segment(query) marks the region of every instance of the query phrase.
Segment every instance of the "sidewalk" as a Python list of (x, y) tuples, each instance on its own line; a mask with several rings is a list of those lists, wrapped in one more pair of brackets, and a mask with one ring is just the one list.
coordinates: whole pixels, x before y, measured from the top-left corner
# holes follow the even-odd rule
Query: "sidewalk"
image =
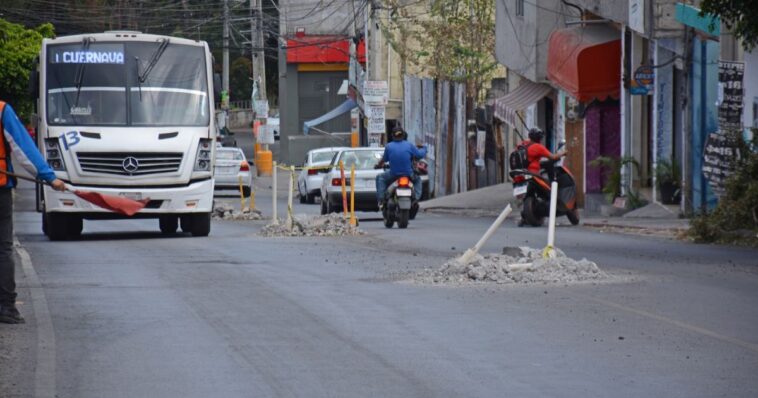
[[(679, 218), (677, 214), (666, 207), (658, 204), (653, 203), (619, 217), (597, 217), (581, 218), (581, 225), (588, 227), (611, 231), (638, 233), (654, 235), (671, 236), (679, 235), (687, 231), (689, 227), (689, 220)], [(509, 202), (513, 207), (515, 213), (520, 207), (520, 203), (512, 196), (512, 184), (504, 183), (467, 192), (434, 199), (420, 203), (423, 211), (433, 213), (449, 213), (478, 217), (496, 217)]]

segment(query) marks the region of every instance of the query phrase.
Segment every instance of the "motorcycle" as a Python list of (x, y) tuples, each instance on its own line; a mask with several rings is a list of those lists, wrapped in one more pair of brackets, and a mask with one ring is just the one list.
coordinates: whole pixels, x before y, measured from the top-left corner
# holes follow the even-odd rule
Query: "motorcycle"
[(413, 184), (410, 177), (405, 176), (401, 176), (394, 181), (387, 189), (382, 208), (382, 214), (385, 227), (392, 228), (396, 220), (398, 228), (405, 229), (408, 225), (413, 204)]
[[(521, 213), (523, 222), (532, 226), (542, 226), (545, 217), (549, 217), (551, 190), (551, 183), (554, 179), (558, 184), (558, 192), (556, 216), (566, 216), (573, 226), (580, 222), (576, 200), (576, 186), (574, 176), (563, 163), (563, 157), (559, 160), (544, 160), (540, 163), (541, 169), (540, 174), (536, 174), (526, 169), (512, 170), (510, 174), (513, 180), (514, 197), (523, 201), (522, 211)], [(563, 147), (564, 143), (560, 143), (559, 150)]]

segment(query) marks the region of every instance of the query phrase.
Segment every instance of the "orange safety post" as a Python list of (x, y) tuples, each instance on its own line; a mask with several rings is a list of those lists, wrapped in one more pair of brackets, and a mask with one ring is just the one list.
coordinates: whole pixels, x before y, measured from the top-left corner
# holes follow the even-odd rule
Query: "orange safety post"
[(258, 154), (258, 160), (256, 163), (256, 169), (259, 176), (271, 176), (273, 169), (273, 157), (271, 151), (260, 151)]

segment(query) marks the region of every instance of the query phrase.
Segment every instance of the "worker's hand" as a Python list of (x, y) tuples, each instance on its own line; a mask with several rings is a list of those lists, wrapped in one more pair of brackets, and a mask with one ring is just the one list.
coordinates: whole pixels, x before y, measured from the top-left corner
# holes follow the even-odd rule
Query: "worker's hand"
[(66, 190), (66, 188), (65, 184), (62, 180), (58, 179), (56, 179), (50, 183), (51, 187), (57, 191), (61, 191), (62, 192)]

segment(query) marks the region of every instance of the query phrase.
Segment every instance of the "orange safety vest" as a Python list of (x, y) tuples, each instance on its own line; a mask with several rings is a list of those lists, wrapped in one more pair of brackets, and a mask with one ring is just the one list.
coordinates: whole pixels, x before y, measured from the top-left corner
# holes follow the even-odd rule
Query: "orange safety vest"
[[(8, 170), (8, 162), (9, 152), (7, 148), (8, 144), (6, 143), (5, 136), (4, 127), (2, 121), (4, 110), (6, 103), (0, 100), (0, 171), (7, 172)], [(8, 182), (8, 177), (5, 173), (0, 173), (0, 187), (4, 187)]]

